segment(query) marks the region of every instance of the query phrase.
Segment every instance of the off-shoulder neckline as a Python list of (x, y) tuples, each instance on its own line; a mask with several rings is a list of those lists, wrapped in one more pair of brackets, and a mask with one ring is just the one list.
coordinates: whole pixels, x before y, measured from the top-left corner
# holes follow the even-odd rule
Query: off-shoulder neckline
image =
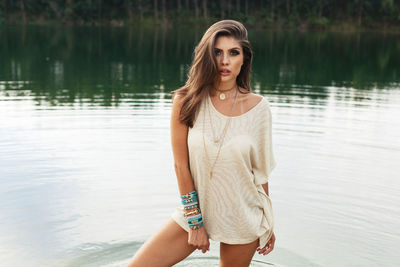
[(228, 118), (238, 118), (243, 117), (257, 109), (261, 104), (262, 103), (265, 101), (265, 97), (263, 95), (260, 101), (254, 106), (247, 111), (239, 115), (235, 116), (229, 116), (224, 114), (217, 110), (213, 103), (212, 102), (211, 98), (209, 94), (207, 94), (207, 100), (211, 107), (214, 112), (223, 117)]

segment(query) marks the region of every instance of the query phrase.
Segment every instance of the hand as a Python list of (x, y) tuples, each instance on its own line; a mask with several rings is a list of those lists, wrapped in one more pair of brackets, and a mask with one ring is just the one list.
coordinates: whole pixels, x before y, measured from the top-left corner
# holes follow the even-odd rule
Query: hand
[(188, 243), (189, 245), (194, 246), (198, 249), (203, 251), (202, 252), (204, 253), (209, 250), (210, 243), (209, 242), (208, 234), (206, 231), (204, 226), (203, 226), (200, 228), (195, 230), (191, 229), (189, 230)]
[(258, 248), (257, 249), (258, 253), (261, 254), (266, 255), (273, 250), (275, 241), (276, 239), (274, 233), (272, 233), (272, 235), (268, 242), (266, 244), (262, 249)]

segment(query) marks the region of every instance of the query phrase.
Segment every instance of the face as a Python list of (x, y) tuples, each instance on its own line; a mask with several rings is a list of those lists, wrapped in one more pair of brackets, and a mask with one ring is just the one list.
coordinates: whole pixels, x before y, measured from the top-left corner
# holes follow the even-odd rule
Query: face
[(214, 52), (217, 60), (218, 68), (218, 72), (220, 76), (220, 83), (226, 83), (235, 82), (236, 78), (239, 74), (244, 60), (243, 52), (242, 48), (240, 44), (237, 40), (230, 36), (220, 36), (216, 41), (215, 48)]

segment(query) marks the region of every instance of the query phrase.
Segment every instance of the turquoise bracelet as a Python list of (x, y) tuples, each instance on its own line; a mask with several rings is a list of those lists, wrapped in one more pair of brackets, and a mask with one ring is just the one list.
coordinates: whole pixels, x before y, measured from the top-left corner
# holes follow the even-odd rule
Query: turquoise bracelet
[(193, 202), (197, 202), (198, 200), (198, 198), (196, 197), (188, 199), (182, 199), (181, 201), (183, 205), (188, 204)]
[(198, 216), (193, 218), (189, 218), (188, 221), (188, 223), (190, 227), (193, 226), (197, 225), (201, 223), (202, 223), (202, 218), (201, 214)]
[(193, 191), (187, 194), (183, 195), (181, 195), (181, 199), (193, 198), (191, 197), (196, 196), (198, 195), (196, 190)]
[(184, 210), (188, 210), (196, 208), (199, 208), (199, 205), (197, 204), (192, 205), (184, 206)]
[(184, 210), (188, 210), (195, 209), (195, 211), (188, 212), (185, 216), (187, 219), (189, 227), (194, 230), (201, 228), (204, 224), (203, 223), (201, 212), (198, 201), (198, 195), (196, 190), (193, 190), (193, 191), (187, 194), (183, 195), (181, 195), (181, 201), (184, 207)]
[(195, 190), (185, 195), (181, 195), (181, 201), (184, 206), (192, 205), (197, 204), (198, 204), (198, 196), (196, 191)]
[(190, 227), (191, 229), (196, 230), (202, 227), (203, 226), (203, 222), (202, 222), (198, 225)]

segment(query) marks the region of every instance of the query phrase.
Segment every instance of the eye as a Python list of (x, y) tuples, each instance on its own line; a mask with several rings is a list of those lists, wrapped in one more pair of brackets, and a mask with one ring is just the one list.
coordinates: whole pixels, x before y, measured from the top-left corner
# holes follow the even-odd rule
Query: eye
[(221, 54), (221, 50), (217, 49), (214, 50), (215, 54), (216, 55), (220, 55)]
[(233, 55), (239, 55), (240, 53), (240, 52), (236, 50), (232, 50), (231, 53)]

